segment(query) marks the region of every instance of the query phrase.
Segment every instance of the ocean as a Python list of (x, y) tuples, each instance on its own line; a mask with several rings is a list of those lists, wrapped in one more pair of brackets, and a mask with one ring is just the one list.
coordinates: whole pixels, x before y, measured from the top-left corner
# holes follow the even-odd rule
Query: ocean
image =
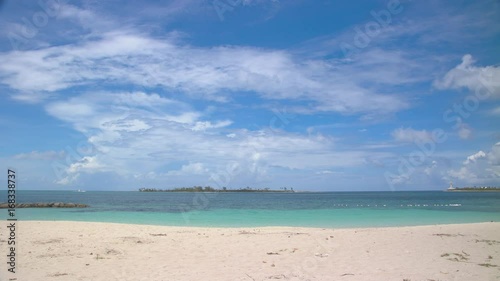
[[(500, 221), (500, 192), (443, 192), (439, 191), (419, 192), (323, 192), (269, 193), (233, 193), (125, 192), (91, 191), (85, 192), (63, 191), (18, 191), (16, 200), (20, 203), (35, 202), (67, 202), (89, 204), (90, 208), (68, 209), (37, 209), (33, 208), (16, 210), (17, 220), (113, 222), (120, 223), (179, 226), (234, 227), (288, 226), (334, 228), (402, 226)], [(0, 190), (0, 202), (6, 202), (7, 190)], [(7, 219), (8, 213), (6, 209), (0, 209), (0, 218)]]

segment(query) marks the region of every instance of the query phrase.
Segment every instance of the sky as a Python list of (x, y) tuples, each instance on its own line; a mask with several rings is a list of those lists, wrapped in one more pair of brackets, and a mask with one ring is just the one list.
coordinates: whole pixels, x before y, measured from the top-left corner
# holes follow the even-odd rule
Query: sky
[(378, 191), (441, 190), (450, 186), (500, 186), (500, 1), (398, 1), (214, 0), (119, 1), (5, 0), (0, 2), (0, 167), (16, 169), (19, 189), (86, 190), (136, 190), (141, 187), (164, 188), (199, 185), (218, 188), (267, 187), (274, 189), (289, 187), (304, 191)]

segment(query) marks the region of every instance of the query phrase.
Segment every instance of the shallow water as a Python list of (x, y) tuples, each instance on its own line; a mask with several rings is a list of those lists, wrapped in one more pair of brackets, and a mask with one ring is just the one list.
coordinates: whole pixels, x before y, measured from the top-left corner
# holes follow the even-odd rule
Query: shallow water
[[(170, 193), (122, 192), (89, 192), (81, 193), (69, 191), (18, 191), (17, 202), (67, 202), (88, 204), (92, 207), (81, 209), (18, 209), (16, 215), (19, 220), (62, 220), (187, 226), (238, 227), (267, 226), (347, 227), (399, 226), (500, 221), (500, 192), (343, 192), (303, 193)], [(0, 201), (6, 202), (6, 191), (0, 191)], [(7, 219), (7, 210), (1, 210), (0, 218)]]

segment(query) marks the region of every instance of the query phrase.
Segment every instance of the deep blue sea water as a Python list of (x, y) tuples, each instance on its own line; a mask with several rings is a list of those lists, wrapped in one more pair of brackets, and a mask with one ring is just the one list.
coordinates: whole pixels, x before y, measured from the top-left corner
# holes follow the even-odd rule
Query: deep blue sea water
[[(439, 191), (421, 192), (359, 192), (285, 193), (183, 193), (111, 192), (35, 191), (17, 191), (17, 202), (61, 202), (84, 203), (92, 207), (81, 209), (16, 209), (16, 215), (19, 220), (61, 220), (187, 226), (234, 227), (273, 226), (340, 227), (366, 227), (441, 224), (500, 221), (500, 192), (443, 192)], [(6, 202), (7, 191), (0, 189), (0, 202)], [(7, 210), (1, 209), (0, 218), (7, 219)]]

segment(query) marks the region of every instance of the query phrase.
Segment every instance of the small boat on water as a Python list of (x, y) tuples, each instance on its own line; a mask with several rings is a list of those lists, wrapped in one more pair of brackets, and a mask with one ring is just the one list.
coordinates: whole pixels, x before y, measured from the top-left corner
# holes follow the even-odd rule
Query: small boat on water
[(87, 192), (85, 190), (81, 190), (79, 189), (75, 192)]

